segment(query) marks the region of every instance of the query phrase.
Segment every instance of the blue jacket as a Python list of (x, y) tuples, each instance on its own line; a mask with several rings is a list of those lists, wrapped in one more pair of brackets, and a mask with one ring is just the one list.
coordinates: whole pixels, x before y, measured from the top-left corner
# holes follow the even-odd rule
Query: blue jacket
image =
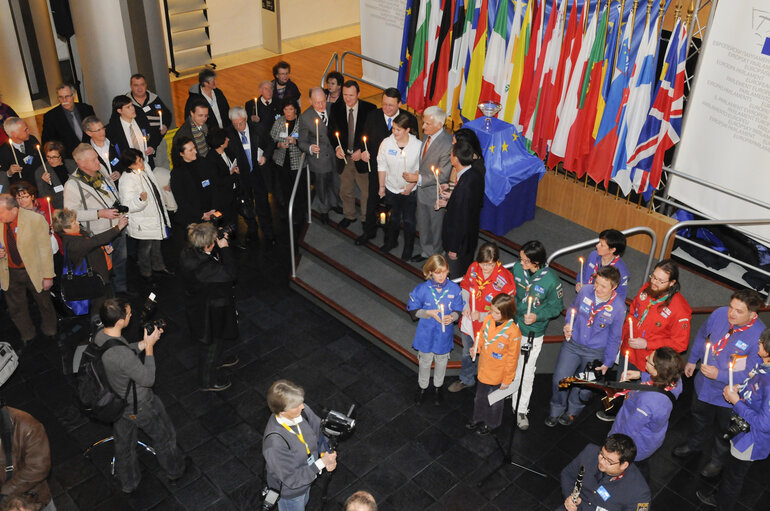
[[(590, 277), (601, 268), (601, 258), (594, 249), (589, 255), (583, 267), (582, 282), (584, 286), (589, 283)], [(627, 267), (621, 258), (617, 258), (619, 259), (613, 265), (620, 273), (621, 279), (616, 291), (621, 299), (625, 300), (627, 292), (629, 277), (629, 272)]]
[(698, 400), (721, 407), (730, 407), (729, 403), (723, 398), (723, 388), (728, 385), (729, 375), (729, 363), (733, 354), (746, 358), (739, 359), (734, 369), (734, 383), (741, 383), (747, 378), (750, 370), (761, 362), (757, 349), (757, 342), (762, 331), (766, 328), (763, 322), (758, 318), (751, 328), (739, 333), (734, 333), (728, 338), (726, 346), (719, 354), (715, 355), (713, 348), (730, 328), (727, 315), (728, 307), (721, 307), (713, 312), (698, 332), (689, 355), (688, 362), (693, 363), (704, 360), (706, 337), (711, 344), (711, 351), (708, 358), (708, 365), (717, 366), (719, 373), (716, 380), (707, 379), (700, 371), (696, 376), (694, 384)]
[[(461, 315), (464, 304), (459, 285), (451, 281), (447, 281), (444, 291), (440, 292), (433, 290), (440, 299), (437, 303), (434, 297), (432, 284), (429, 280), (416, 286), (410, 294), (406, 309), (409, 311), (438, 309), (440, 304), (444, 304), (444, 311), (446, 315), (456, 312)], [(412, 348), (425, 353), (445, 354), (450, 352), (453, 346), (454, 325), (447, 325), (442, 333), (441, 324), (432, 318), (420, 318), (418, 324)]]
[(592, 326), (588, 326), (591, 308), (595, 301), (594, 285), (584, 285), (576, 297), (570, 309), (567, 310), (565, 324), (569, 324), (572, 314), (572, 309), (576, 309), (576, 315), (573, 326), (573, 333), (569, 342), (575, 342), (591, 349), (604, 349), (603, 364), (610, 368), (614, 363), (620, 346), (623, 326), (626, 313), (625, 303), (618, 294), (613, 301), (595, 315)]
[(733, 407), (734, 412), (745, 419), (750, 424), (750, 432), (737, 434), (731, 441), (733, 447), (740, 452), (745, 452), (747, 448), (753, 445), (751, 460), (761, 460), (767, 458), (770, 453), (770, 364), (760, 365), (760, 370), (765, 372), (757, 372), (749, 381), (740, 393), (741, 399)]
[[(663, 444), (673, 406), (669, 397), (664, 394), (653, 391), (640, 391), (636, 390), (629, 393), (609, 434), (620, 433), (626, 434), (634, 440), (637, 448), (637, 455), (635, 461), (641, 461), (649, 457)], [(670, 392), (677, 398), (682, 394), (682, 386), (680, 382)], [(650, 381), (651, 377), (648, 373), (642, 372), (642, 382)]]

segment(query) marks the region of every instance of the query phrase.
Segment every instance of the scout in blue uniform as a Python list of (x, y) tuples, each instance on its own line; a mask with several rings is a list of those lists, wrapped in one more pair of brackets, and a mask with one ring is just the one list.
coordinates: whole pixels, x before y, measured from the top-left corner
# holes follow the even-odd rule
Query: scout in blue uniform
[[(748, 377), (743, 381), (735, 379), (733, 388), (726, 386), (723, 390), (723, 397), (732, 407), (733, 414), (743, 418), (750, 428), (735, 435), (730, 441), (730, 454), (727, 458), (717, 495), (699, 491), (695, 493), (700, 501), (707, 505), (717, 507), (719, 511), (732, 511), (741, 493), (744, 481), (753, 461), (766, 459), (770, 454), (770, 328), (761, 333), (759, 340), (758, 354), (761, 360), (750, 372)], [(756, 504), (755, 509), (767, 508), (767, 503), (763, 504), (761, 499)], [(763, 484), (758, 481), (753, 484)]]
[[(557, 510), (580, 511), (648, 511), (651, 494), (647, 483), (633, 462), (636, 455), (636, 446), (631, 438), (623, 434), (609, 435), (602, 447), (590, 443), (561, 473), (561, 488), (565, 501)], [(571, 495), (581, 465), (585, 470), (582, 489), (575, 503)]]
[(546, 426), (553, 427), (558, 423), (570, 426), (592, 395), (590, 390), (573, 388), (565, 390), (559, 389), (559, 381), (584, 370), (587, 364), (600, 359), (603, 364), (600, 369), (604, 373), (613, 365), (618, 352), (626, 309), (623, 301), (616, 292), (620, 278), (620, 273), (616, 268), (609, 266), (600, 269), (594, 280), (594, 284), (583, 286), (568, 311), (564, 328), (565, 340), (562, 344), (555, 367), (552, 382), (552, 395), (549, 414), (545, 421)]
[[(731, 406), (723, 398), (722, 391), (728, 383), (729, 364), (734, 361), (733, 369), (734, 381), (741, 382), (747, 377), (749, 372), (760, 360), (755, 347), (761, 333), (766, 328), (756, 313), (763, 305), (762, 297), (753, 290), (739, 290), (732, 295), (729, 306), (716, 309), (697, 333), (684, 373), (689, 377), (693, 375), (698, 359), (702, 362), (707, 359), (707, 363), (702, 363), (699, 372), (695, 378), (695, 394), (691, 406), (693, 429), (686, 442), (674, 449), (674, 456), (685, 457), (700, 451), (707, 442), (709, 435), (713, 434), (715, 439), (710, 461), (701, 472), (704, 477), (713, 477), (719, 474), (728, 455), (728, 443), (721, 437), (730, 420)], [(706, 344), (710, 347), (706, 355)]]
[(596, 245), (596, 249), (590, 253), (583, 267), (583, 270), (576, 285), (576, 291), (579, 291), (583, 285), (592, 284), (596, 274), (602, 267), (612, 266), (618, 269), (621, 277), (616, 291), (621, 299), (625, 300), (627, 293), (627, 289), (629, 278), (629, 272), (627, 267), (621, 258), (624, 253), (626, 246), (626, 239), (624, 234), (614, 229), (609, 229), (602, 231), (599, 235), (599, 241)]
[(459, 285), (447, 279), (449, 272), (448, 263), (442, 255), (437, 254), (430, 257), (423, 266), (423, 271), (426, 281), (418, 285), (410, 294), (407, 309), (414, 319), (419, 319), (412, 347), (418, 351), (419, 370), (418, 375), (419, 387), (415, 402), (422, 404), (429, 384), (431, 366), (435, 360), (435, 369), (433, 379), (436, 405), (440, 405), (443, 400), (443, 383), (450, 352), (453, 346), (454, 328), (453, 324), (460, 316), (464, 304)]

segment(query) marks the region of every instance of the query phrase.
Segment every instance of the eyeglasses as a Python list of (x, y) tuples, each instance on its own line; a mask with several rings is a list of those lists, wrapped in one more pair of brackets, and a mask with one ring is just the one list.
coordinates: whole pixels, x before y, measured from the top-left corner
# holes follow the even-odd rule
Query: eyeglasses
[(63, 158), (59, 155), (46, 155), (46, 159), (49, 160), (60, 160)]
[(66, 95), (60, 95), (56, 97), (59, 99), (66, 99), (73, 98), (74, 96), (74, 94), (70, 94)]
[(611, 466), (616, 465), (620, 463), (620, 461), (613, 461), (608, 458), (604, 455), (602, 451), (600, 451), (598, 455), (598, 456)]
[(650, 273), (649, 278), (651, 282), (655, 282), (661, 284), (666, 284), (671, 281), (668, 280), (665, 280), (665, 281), (658, 278), (653, 274), (651, 274)]
[(653, 361), (652, 355), (651, 355), (646, 358), (646, 361), (650, 366), (655, 367), (656, 367)]

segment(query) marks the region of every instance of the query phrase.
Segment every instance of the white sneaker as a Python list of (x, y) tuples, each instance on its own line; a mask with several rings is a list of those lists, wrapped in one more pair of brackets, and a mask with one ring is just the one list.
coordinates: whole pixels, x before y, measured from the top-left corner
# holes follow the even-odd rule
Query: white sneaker
[(527, 415), (523, 413), (518, 413), (517, 416), (517, 425), (520, 430), (527, 430), (529, 427), (529, 423)]

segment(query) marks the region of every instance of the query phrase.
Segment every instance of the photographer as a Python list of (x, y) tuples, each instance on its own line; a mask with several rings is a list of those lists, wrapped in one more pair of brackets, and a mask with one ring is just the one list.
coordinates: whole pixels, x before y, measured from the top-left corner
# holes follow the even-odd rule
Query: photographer
[(238, 328), (234, 294), (234, 288), (237, 272), (235, 261), (228, 244), (227, 235), (209, 222), (192, 224), (188, 228), (188, 245), (182, 252), (179, 265), (186, 292), (185, 304), (190, 336), (201, 344), (199, 367), (201, 390), (215, 392), (225, 390), (232, 384), (228, 381), (216, 379), (214, 372), (216, 368), (235, 366), (238, 362), (237, 356), (227, 360), (220, 360), (224, 339), (235, 339), (238, 335)]
[[(132, 314), (131, 307), (125, 299), (111, 297), (102, 304), (100, 315), (104, 328), (96, 334), (94, 341), (97, 346), (101, 346), (111, 339), (117, 339), (125, 345), (108, 348), (101, 357), (109, 385), (115, 394), (126, 397), (126, 407), (122, 417), (113, 424), (115, 451), (115, 474), (124, 493), (132, 493), (138, 486), (142, 477), (136, 448), (138, 428), (149, 436), (159, 464), (165, 471), (170, 482), (176, 481), (185, 474), (185, 461), (176, 443), (176, 432), (161, 400), (156, 397), (152, 389), (155, 382), (155, 368), (154, 347), (163, 332), (154, 326), (151, 333), (144, 331), (144, 340), (130, 344), (122, 336), (122, 331), (130, 322)], [(145, 352), (144, 362), (138, 356), (141, 351)], [(126, 392), (132, 382), (132, 392)]]
[[(744, 480), (753, 461), (766, 459), (770, 453), (770, 329), (766, 329), (760, 334), (758, 352), (761, 359), (750, 372), (746, 380), (736, 385), (724, 387), (723, 396), (732, 406), (733, 417), (727, 432), (730, 443), (730, 454), (727, 458), (718, 490), (714, 493), (700, 491), (696, 492), (698, 499), (707, 506), (717, 507), (719, 511), (733, 510), (740, 495)], [(742, 424), (736, 418), (742, 419)]]
[(262, 449), (266, 464), (266, 485), (279, 493), (278, 507), (279, 511), (303, 511), (308, 501), (311, 484), (323, 470), (333, 471), (337, 464), (337, 452), (324, 453), (319, 457), (319, 438), (321, 434), (321, 420), (309, 407), (304, 406), (304, 388), (286, 380), (278, 380), (271, 385), (267, 395), (268, 406), (273, 415), (268, 419), (263, 439)]

